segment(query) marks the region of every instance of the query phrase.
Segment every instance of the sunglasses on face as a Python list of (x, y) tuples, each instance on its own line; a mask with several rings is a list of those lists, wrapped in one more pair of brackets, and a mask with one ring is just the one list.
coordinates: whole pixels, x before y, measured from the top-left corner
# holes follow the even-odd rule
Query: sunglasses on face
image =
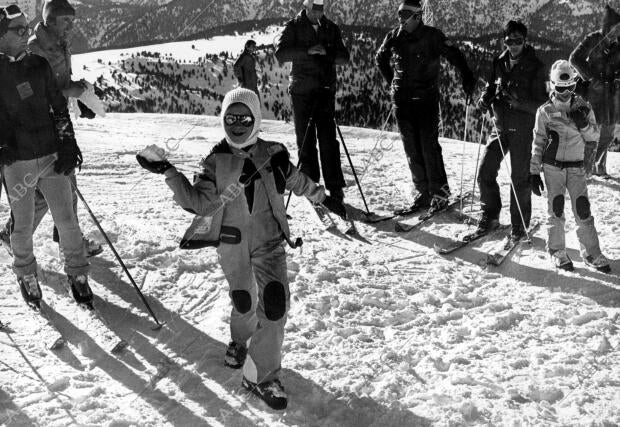
[(414, 17), (414, 19), (419, 19), (423, 16), (421, 12), (414, 12), (410, 10), (401, 10), (399, 11), (398, 12), (398, 17), (404, 19), (408, 19), (412, 17)]
[(236, 123), (238, 123), (245, 127), (251, 127), (254, 123), (254, 118), (252, 115), (248, 115), (242, 114), (244, 115), (232, 114), (226, 114), (224, 117), (224, 123), (229, 126), (233, 125)]
[(8, 27), (7, 30), (10, 31), (15, 32), (19, 37), (23, 37), (25, 35), (30, 33), (30, 28), (26, 26), (15, 26), (13, 27)]
[(505, 44), (509, 46), (514, 46), (521, 45), (524, 43), (524, 39), (522, 38), (506, 38), (504, 41)]

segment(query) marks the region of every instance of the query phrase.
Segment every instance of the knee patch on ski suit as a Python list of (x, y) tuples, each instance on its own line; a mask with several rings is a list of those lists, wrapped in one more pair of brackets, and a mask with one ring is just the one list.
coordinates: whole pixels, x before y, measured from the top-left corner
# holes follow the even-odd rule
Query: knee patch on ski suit
[(242, 290), (236, 290), (232, 292), (232, 296), (233, 304), (235, 308), (239, 313), (244, 314), (250, 311), (252, 304), (251, 297), (248, 291)]
[(264, 290), (263, 299), (265, 310), (265, 314), (268, 320), (276, 321), (282, 318), (286, 311), (286, 298), (285, 289), (282, 283), (275, 281), (273, 281), (268, 283)]
[(581, 220), (585, 220), (590, 217), (591, 213), (590, 207), (590, 203), (587, 197), (585, 196), (581, 196), (577, 198), (576, 203), (576, 210), (577, 214)]
[(565, 200), (564, 195), (558, 195), (553, 199), (552, 206), (554, 215), (558, 218), (560, 218), (563, 216), (564, 206)]

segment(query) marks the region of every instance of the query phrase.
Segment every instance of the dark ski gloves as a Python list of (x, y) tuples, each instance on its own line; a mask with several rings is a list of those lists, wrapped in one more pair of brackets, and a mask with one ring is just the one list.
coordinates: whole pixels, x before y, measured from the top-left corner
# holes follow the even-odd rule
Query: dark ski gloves
[(144, 157), (140, 155), (136, 155), (136, 158), (141, 167), (142, 167), (150, 172), (159, 174), (163, 174), (167, 170), (174, 166), (166, 160), (153, 161), (149, 160)]
[(82, 164), (82, 156), (81, 152), (79, 148), (76, 144), (62, 144), (58, 152), (58, 157), (54, 165), (54, 172), (58, 174), (66, 175), (70, 175), (73, 170), (77, 167), (80, 168)]
[(343, 219), (346, 219), (347, 217), (346, 209), (343, 203), (330, 195), (327, 195), (322, 203), (327, 209), (337, 215)]
[(544, 191), (544, 186), (541, 178), (540, 175), (536, 174), (530, 174), (528, 179), (530, 184), (532, 193), (538, 196), (541, 196), (543, 189)]
[(589, 123), (588, 116), (590, 109), (586, 106), (582, 106), (574, 110), (568, 111), (568, 117), (575, 122), (578, 129), (583, 129), (587, 127)]
[(14, 152), (11, 148), (7, 147), (0, 147), (0, 166), (8, 166), (15, 162), (17, 160), (16, 156)]

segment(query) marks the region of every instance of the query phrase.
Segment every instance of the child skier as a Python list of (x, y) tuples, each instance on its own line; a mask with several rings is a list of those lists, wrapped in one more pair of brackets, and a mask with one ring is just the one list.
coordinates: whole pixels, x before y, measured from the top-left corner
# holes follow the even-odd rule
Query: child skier
[(551, 93), (550, 100), (537, 109), (529, 179), (533, 193), (539, 196), (544, 188), (540, 175), (543, 170), (548, 193), (548, 239), (547, 246), (556, 267), (566, 270), (573, 270), (573, 264), (566, 252), (565, 243), (564, 217), (565, 194), (568, 190), (577, 227), (577, 234), (580, 244), (582, 257), (587, 266), (603, 272), (610, 272), (609, 262), (601, 252), (597, 233), (591, 213), (586, 184), (586, 174), (584, 166), (584, 151), (587, 144), (596, 144), (599, 138), (599, 131), (592, 108), (584, 99), (574, 93), (577, 76), (576, 70), (565, 60), (558, 60), (552, 66), (550, 74)]
[(324, 193), (324, 189), (294, 167), (289, 160), (289, 154), (283, 145), (258, 138), (261, 121), (260, 103), (256, 93), (248, 89), (238, 88), (227, 93), (222, 104), (222, 121), (225, 137), (202, 162), (202, 172), (196, 179), (193, 185), (162, 156), (163, 150), (149, 147), (137, 156), (140, 164), (152, 172), (165, 173), (167, 185), (172, 189), (175, 201), (183, 208), (210, 221), (207, 233), (198, 244), (198, 233), (191, 233), (181, 244), (185, 247), (217, 246), (219, 261), (229, 284), (229, 294), (233, 305), (231, 317), (231, 340), (225, 356), (225, 365), (237, 369), (243, 367), (242, 386), (258, 396), (274, 409), (284, 409), (287, 405), (287, 395), (278, 379), (284, 330), (289, 303), (289, 295), (284, 238), (292, 247), (282, 193), (288, 189), (326, 207), (341, 216), (346, 215), (342, 203)]

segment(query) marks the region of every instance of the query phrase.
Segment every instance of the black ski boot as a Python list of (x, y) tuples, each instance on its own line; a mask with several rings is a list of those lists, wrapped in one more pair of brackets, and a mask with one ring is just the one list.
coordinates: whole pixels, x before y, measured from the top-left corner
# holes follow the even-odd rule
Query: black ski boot
[(228, 346), (225, 357), (224, 362), (226, 366), (235, 369), (240, 369), (243, 365), (245, 361), (247, 354), (247, 348), (244, 346), (233, 341), (231, 341)]
[(67, 276), (74, 300), (79, 304), (91, 310), (93, 309), (93, 294), (91, 289), (89, 285), (87, 276), (82, 274), (83, 275), (69, 275)]
[(511, 232), (509, 238), (509, 244), (513, 245), (517, 243), (522, 240), (526, 239), (527, 237), (525, 230), (522, 225), (513, 225), (511, 229)]
[(395, 210), (394, 214), (398, 216), (403, 216), (411, 214), (424, 209), (428, 209), (430, 207), (431, 197), (426, 193), (419, 193), (414, 199), (413, 203), (411, 206)]
[(565, 250), (558, 250), (551, 253), (551, 257), (553, 261), (556, 268), (567, 271), (574, 271), (574, 267), (572, 262)]
[(329, 189), (330, 196), (334, 198), (340, 202), (343, 202), (344, 198), (344, 193), (342, 188), (332, 188), (334, 189)]
[(18, 284), (19, 284), (22, 296), (27, 304), (32, 308), (36, 309), (40, 309), (40, 305), (42, 297), (42, 294), (38, 279), (36, 274), (28, 274), (30, 275), (18, 276), (17, 278)]
[(447, 208), (449, 204), (449, 201), (447, 197), (439, 196), (435, 195), (437, 196), (433, 196), (431, 202), (430, 201), (430, 206), (427, 212), (427, 214), (432, 215)]
[(242, 382), (243, 387), (257, 396), (273, 409), (278, 410), (282, 410), (286, 409), (288, 401), (287, 395), (282, 385), (278, 379), (257, 384), (250, 381), (243, 377)]
[(484, 211), (478, 221), (478, 225), (475, 231), (476, 234), (484, 234), (493, 231), (499, 227), (499, 222), (498, 218), (494, 217)]
[(602, 254), (596, 257), (588, 256), (584, 257), (584, 262), (588, 268), (601, 272), (606, 273), (611, 273), (611, 268), (608, 259)]

